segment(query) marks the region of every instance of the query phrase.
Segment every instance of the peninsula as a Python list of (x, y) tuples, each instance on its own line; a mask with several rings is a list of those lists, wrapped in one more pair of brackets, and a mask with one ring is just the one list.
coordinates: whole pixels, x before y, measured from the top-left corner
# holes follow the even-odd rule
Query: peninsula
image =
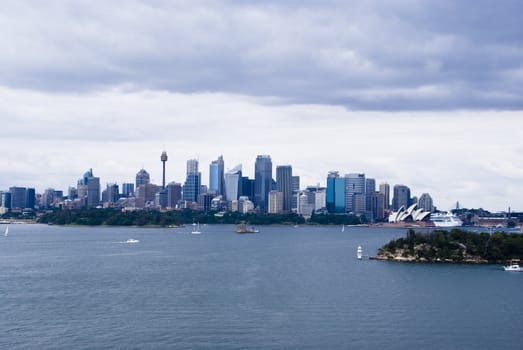
[(372, 259), (391, 261), (410, 262), (445, 263), (492, 264), (503, 263), (515, 259), (523, 260), (523, 236), (519, 234), (509, 234), (502, 232), (497, 232), (493, 234), (485, 233), (476, 233), (458, 229), (454, 229), (450, 231), (442, 230), (435, 230), (428, 233), (416, 232), (412, 229), (408, 229), (406, 237), (391, 241), (378, 250), (377, 255)]

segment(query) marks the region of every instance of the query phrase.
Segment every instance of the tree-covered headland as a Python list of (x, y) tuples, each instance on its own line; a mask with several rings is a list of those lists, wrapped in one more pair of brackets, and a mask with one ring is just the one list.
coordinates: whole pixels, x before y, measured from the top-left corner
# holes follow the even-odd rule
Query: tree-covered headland
[(517, 259), (523, 259), (523, 234), (509, 234), (502, 232), (497, 232), (492, 234), (471, 232), (459, 229), (447, 230), (437, 230), (427, 233), (416, 232), (410, 228), (405, 237), (390, 241), (379, 250), (376, 258), (382, 260), (421, 262), (443, 262), (466, 263), (504, 263), (508, 260)]

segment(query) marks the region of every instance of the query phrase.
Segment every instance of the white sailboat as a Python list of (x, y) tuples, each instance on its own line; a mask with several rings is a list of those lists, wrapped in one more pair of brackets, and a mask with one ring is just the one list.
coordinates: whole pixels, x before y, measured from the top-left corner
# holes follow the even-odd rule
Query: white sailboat
[(193, 229), (191, 233), (194, 234), (201, 234), (199, 223), (198, 224), (194, 223), (193, 224)]
[(4, 236), (7, 237), (8, 235), (8, 227), (9, 229), (8, 225), (5, 230)]
[(362, 247), (360, 246), (358, 246), (357, 251), (357, 258), (358, 260), (362, 260), (363, 256), (363, 254)]
[(341, 230), (341, 232), (344, 232), (345, 230), (345, 226), (343, 223)]

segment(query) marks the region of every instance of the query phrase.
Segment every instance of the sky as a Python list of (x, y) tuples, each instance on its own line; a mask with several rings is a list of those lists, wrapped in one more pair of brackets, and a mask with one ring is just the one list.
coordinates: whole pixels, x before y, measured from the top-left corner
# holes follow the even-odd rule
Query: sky
[(91, 167), (104, 184), (134, 182), (136, 173), (143, 167), (151, 174), (152, 182), (161, 183), (161, 152), (168, 152), (167, 181), (184, 182), (187, 159), (198, 158), (204, 184), (208, 184), (209, 163), (223, 154), (226, 170), (242, 163), (244, 174), (253, 178), (255, 157), (260, 154), (270, 154), (274, 166), (291, 164), (302, 185), (325, 185), (327, 172), (364, 173), (378, 183), (406, 184), (417, 197), (428, 191), (438, 209), (449, 210), (459, 201), (462, 207), (523, 211), (523, 2), (516, 0), (486, 1), (409, 0), (299, 1), (134, 1), (5, 1), (0, 14), (0, 150), (0, 191), (13, 186), (35, 187), (39, 193), (49, 187), (66, 191)]

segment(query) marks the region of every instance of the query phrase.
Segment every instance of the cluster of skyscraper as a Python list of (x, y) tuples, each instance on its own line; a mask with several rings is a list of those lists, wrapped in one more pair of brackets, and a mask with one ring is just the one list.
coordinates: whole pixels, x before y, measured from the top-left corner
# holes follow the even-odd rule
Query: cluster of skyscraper
[(313, 212), (364, 215), (371, 220), (383, 220), (390, 210), (396, 210), (402, 206), (407, 207), (417, 201), (419, 206), (431, 211), (433, 210), (432, 200), (428, 194), (423, 194), (419, 201), (411, 197), (409, 187), (402, 185), (394, 185), (392, 207), (389, 198), (390, 189), (387, 183), (380, 184), (377, 192), (375, 179), (366, 177), (360, 173), (350, 173), (341, 177), (337, 171), (328, 172), (326, 187), (312, 186), (300, 190), (300, 177), (293, 174), (291, 165), (276, 165), (275, 181), (273, 175), (273, 165), (270, 155), (258, 155), (255, 161), (254, 179), (243, 176), (241, 164), (225, 172), (224, 158), (220, 156), (209, 164), (209, 186), (202, 185), (202, 176), (199, 170), (199, 162), (195, 159), (188, 160), (184, 184), (175, 182), (165, 183), (166, 173), (165, 166), (168, 159), (166, 152), (162, 152), (161, 157), (163, 173), (161, 186), (151, 183), (149, 173), (144, 169), (140, 169), (136, 175), (135, 183), (123, 183), (120, 188), (117, 184), (111, 183), (101, 192), (100, 178), (94, 176), (92, 169), (86, 172), (78, 181), (76, 187), (70, 187), (66, 197), (61, 190), (48, 189), (41, 195), (35, 195), (34, 190), (17, 187), (10, 188), (9, 192), (0, 192), (0, 210), (14, 209), (59, 207), (73, 209), (103, 206), (130, 209), (141, 209), (146, 208), (169, 209), (191, 208), (196, 210), (237, 211), (244, 213), (253, 211), (274, 214), (295, 212), (304, 215), (311, 215)]

